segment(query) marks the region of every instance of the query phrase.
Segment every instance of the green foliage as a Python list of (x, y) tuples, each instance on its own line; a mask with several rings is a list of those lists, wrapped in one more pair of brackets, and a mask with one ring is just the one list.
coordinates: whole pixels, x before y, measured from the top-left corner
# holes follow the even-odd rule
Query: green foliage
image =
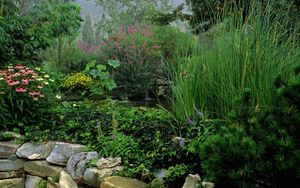
[[(274, 77), (280, 73), (286, 78), (292, 77), (291, 70), (298, 60), (300, 54), (299, 37), (299, 26), (291, 28), (290, 30), (282, 29), (289, 27), (291, 23), (286, 11), (274, 11), (271, 6), (267, 10), (254, 3), (250, 10), (247, 23), (240, 21), (241, 17), (229, 17), (215, 26), (208, 35), (211, 35), (211, 46), (199, 44), (200, 48), (192, 52), (191, 55), (183, 55), (177, 59), (183, 61), (175, 70), (175, 74), (172, 80), (174, 84), (172, 87), (174, 98), (173, 109), (178, 119), (184, 120), (188, 117), (195, 117), (196, 115), (194, 108), (196, 107), (213, 117), (220, 118), (225, 118), (230, 111), (238, 108), (234, 102), (234, 99), (241, 94), (244, 88), (250, 88), (256, 96), (251, 99), (251, 106), (263, 106), (276, 105), (278, 101), (273, 83)], [(282, 23), (279, 28), (279, 23)]]
[(117, 30), (120, 24), (121, 23), (125, 25), (132, 25), (138, 23), (142, 23), (151, 19), (155, 15), (159, 12), (164, 12), (168, 10), (171, 6), (169, 0), (98, 0), (99, 5), (104, 9), (105, 14), (102, 15), (102, 19), (97, 25), (97, 36), (103, 36), (107, 39), (109, 34)]
[(186, 0), (193, 14), (190, 19), (190, 25), (194, 28), (194, 32), (197, 33), (209, 30), (212, 26), (218, 22), (219, 20), (229, 16), (233, 16), (237, 18), (242, 22), (247, 22), (247, 20), (251, 15), (251, 11), (253, 3), (261, 5), (261, 8), (266, 9), (263, 11), (268, 11), (269, 8), (274, 9), (274, 12), (279, 12), (283, 11), (288, 12), (289, 16), (287, 18), (291, 24), (291, 25), (298, 24), (299, 19), (294, 19), (297, 13), (299, 17), (299, 0), (277, 0), (265, 1), (261, 0), (257, 1), (245, 0), (221, 0), (217, 1), (213, 0)]
[(182, 176), (187, 175), (188, 171), (188, 167), (184, 164), (180, 164), (173, 166), (169, 167), (166, 171), (166, 175), (165, 179), (169, 181), (173, 181), (180, 177), (184, 177)]
[[(39, 58), (44, 60), (44, 65), (48, 70), (57, 74), (67, 74), (79, 72), (84, 70), (86, 64), (96, 59), (97, 59), (97, 55), (92, 51), (92, 52), (87, 51), (86, 47), (83, 43), (75, 41), (72, 40), (75, 40), (71, 37), (72, 38), (63, 38), (60, 40), (61, 46), (62, 48), (60, 52), (57, 50), (57, 43), (48, 48), (47, 49), (47, 50), (40, 53)], [(58, 57), (59, 53), (61, 54), (59, 59)]]
[[(22, 14), (22, 17), (20, 14), (19, 8), (15, 2), (16, 9), (10, 13), (4, 13), (4, 17), (0, 17), (0, 41), (2, 45), (0, 47), (0, 60), (1, 66), (19, 60), (33, 63), (33, 61), (37, 61), (37, 57), (39, 52), (47, 48), (53, 42), (54, 38), (67, 35), (71, 35), (74, 31), (80, 27), (81, 18), (80, 17), (80, 7), (70, 4), (61, 5), (57, 4), (52, 6), (43, 2), (36, 5), (33, 9)], [(8, 1), (4, 1), (4, 8), (9, 6), (15, 1), (11, 1), (7, 6)]]
[(39, 183), (38, 188), (47, 188), (47, 180), (41, 180)]
[[(108, 93), (117, 87), (117, 86), (111, 74), (106, 70), (106, 65), (96, 64), (96, 61), (92, 61), (86, 65), (85, 72), (87, 74), (91, 75), (94, 81), (93, 82), (90, 88), (91, 93), (92, 97), (95, 97), (99, 99), (103, 98), (103, 96), (107, 96)], [(117, 62), (109, 61), (108, 65), (112, 65), (112, 68), (116, 68), (118, 67), (118, 63)]]
[(198, 142), (199, 155), (202, 161), (201, 163), (207, 179), (225, 187), (254, 187), (258, 185), (265, 187), (295, 187), (300, 183), (299, 174), (299, 167), (300, 149), (298, 136), (300, 132), (299, 125), (300, 120), (299, 107), (299, 103), (300, 75), (298, 71), (288, 82), (279, 81), (276, 83), (280, 86), (278, 93), (280, 94), (282, 103), (276, 106), (269, 108), (249, 108), (250, 100), (252, 96), (249, 90), (244, 93), (243, 97), (239, 100), (240, 106), (239, 110), (232, 114), (233, 119), (215, 134), (211, 135), (203, 142)]
[(194, 51), (193, 50), (197, 48), (197, 42), (196, 37), (190, 34), (182, 32), (178, 29), (170, 26), (157, 26), (154, 31), (156, 39), (158, 45), (161, 46), (161, 53), (164, 58), (174, 66), (182, 62), (176, 62), (178, 56), (188, 55), (192, 53)]

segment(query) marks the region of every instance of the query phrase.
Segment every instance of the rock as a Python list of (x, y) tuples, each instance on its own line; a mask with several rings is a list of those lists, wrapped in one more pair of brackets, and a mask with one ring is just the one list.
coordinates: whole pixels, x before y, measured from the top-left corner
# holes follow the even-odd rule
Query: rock
[(185, 182), (182, 188), (198, 188), (201, 184), (201, 179), (199, 175), (197, 174), (195, 175), (189, 174), (187, 178), (186, 177)]
[(99, 187), (99, 186), (105, 177), (107, 177), (113, 175), (114, 172), (118, 171), (122, 171), (124, 167), (118, 166), (115, 167), (106, 169), (88, 168), (86, 170), (84, 174), (83, 180), (86, 184), (91, 186), (94, 187)]
[(22, 172), (20, 171), (10, 171), (8, 172), (0, 172), (0, 180), (3, 179), (13, 178), (17, 178), (22, 176)]
[(76, 183), (68, 173), (63, 170), (63, 171), (60, 172), (59, 184), (60, 188), (76, 188), (78, 187)]
[(79, 153), (83, 151), (84, 147), (83, 145), (75, 144), (71, 144), (67, 143), (57, 142), (54, 148), (48, 157), (46, 158), (47, 162), (60, 165), (66, 165), (69, 157), (74, 154)]
[(17, 149), (21, 144), (16, 144), (12, 142), (0, 142), (0, 159), (3, 158), (1, 159), (6, 159), (10, 157), (11, 155), (15, 153)]
[(116, 166), (121, 165), (122, 161), (121, 162), (121, 157), (114, 158), (108, 157), (110, 158), (102, 158), (97, 161), (96, 165), (98, 169), (102, 169), (115, 167)]
[(214, 183), (208, 182), (202, 182), (202, 186), (205, 188), (214, 188), (215, 187)]
[(49, 176), (46, 182), (47, 188), (60, 188), (59, 184), (56, 182), (50, 177)]
[(27, 174), (25, 184), (25, 188), (38, 188), (40, 183), (43, 179), (41, 177), (28, 175)]
[(109, 177), (105, 178), (103, 184), (102, 182), (100, 188), (145, 188), (147, 186), (146, 183), (138, 181), (139, 180), (127, 178), (116, 176), (111, 176), (113, 177)]
[(54, 146), (54, 143), (50, 142), (49, 143), (43, 144), (39, 144), (27, 143), (23, 144), (20, 148), (18, 148), (16, 153), (18, 157), (22, 158), (26, 158), (31, 160), (42, 159), (46, 159), (51, 152)]
[(5, 160), (0, 160), (0, 171), (16, 171), (21, 170), (24, 166), (24, 160), (20, 159), (12, 160), (3, 159)]
[(30, 174), (42, 177), (45, 177), (58, 176), (60, 172), (63, 168), (63, 167), (54, 166), (49, 164), (45, 161), (29, 161), (27, 162), (26, 162), (24, 167), (25, 171), (29, 173)]
[(78, 179), (83, 176), (86, 169), (86, 164), (91, 160), (98, 157), (98, 153), (96, 152), (82, 152), (77, 154), (71, 155), (67, 163), (67, 171), (71, 176), (74, 179)]
[(24, 188), (25, 186), (24, 179), (22, 178), (14, 178), (10, 179), (0, 180), (0, 187), (3, 188)]

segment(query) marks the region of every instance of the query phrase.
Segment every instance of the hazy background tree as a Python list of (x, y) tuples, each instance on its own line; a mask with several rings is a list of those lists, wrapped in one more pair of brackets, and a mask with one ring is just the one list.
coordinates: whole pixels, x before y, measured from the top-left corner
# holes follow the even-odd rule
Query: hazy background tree
[(93, 22), (90, 14), (87, 14), (85, 18), (85, 21), (83, 25), (82, 32), (82, 40), (83, 42), (89, 44), (87, 45), (91, 45), (95, 43), (95, 35), (93, 27)]

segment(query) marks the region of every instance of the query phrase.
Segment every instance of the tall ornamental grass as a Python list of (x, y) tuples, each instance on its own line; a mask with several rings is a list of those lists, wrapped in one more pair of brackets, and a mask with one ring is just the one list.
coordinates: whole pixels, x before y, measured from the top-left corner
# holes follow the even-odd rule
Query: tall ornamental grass
[(263, 6), (258, 3), (252, 3), (247, 17), (243, 16), (235, 11), (232, 12), (231, 16), (226, 16), (219, 20), (217, 24), (208, 32), (212, 39), (212, 46), (200, 44), (198, 48), (193, 51), (192, 55), (183, 57), (179, 57), (182, 61), (180, 67), (171, 67), (174, 69), (172, 90), (174, 97), (172, 101), (174, 112), (179, 119), (183, 120), (187, 118), (196, 117), (197, 109), (206, 112), (210, 116), (216, 118), (225, 118), (231, 110), (237, 108), (234, 103), (235, 99), (240, 95), (245, 88), (250, 88), (255, 97), (251, 100), (253, 107), (265, 107), (272, 106), (279, 102), (277, 98), (274, 86), (274, 80), (279, 74), (287, 79), (291, 77), (291, 73), (296, 63), (300, 61), (299, 22), (297, 23), (289, 10), (289, 6), (279, 6), (276, 1), (271, 1)]

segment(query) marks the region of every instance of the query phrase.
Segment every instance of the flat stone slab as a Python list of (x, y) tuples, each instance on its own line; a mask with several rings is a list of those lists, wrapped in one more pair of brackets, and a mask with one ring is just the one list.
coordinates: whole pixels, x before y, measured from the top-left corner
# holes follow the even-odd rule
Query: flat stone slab
[(24, 160), (20, 159), (13, 160), (3, 159), (4, 160), (0, 160), (0, 172), (7, 171), (17, 171), (22, 169), (23, 167), (24, 169)]
[(16, 144), (13, 142), (0, 142), (0, 159), (8, 159), (11, 155), (15, 153), (18, 147), (20, 147), (21, 144)]
[(39, 184), (42, 180), (42, 178), (37, 176), (35, 176), (27, 175), (26, 178), (25, 184), (25, 188), (38, 188), (39, 186)]
[(84, 146), (82, 145), (76, 144), (72, 144), (60, 142), (57, 142), (54, 148), (48, 157), (46, 158), (47, 162), (54, 164), (62, 165), (66, 165), (68, 160), (71, 155), (82, 152), (84, 150)]
[(3, 188), (23, 188), (25, 187), (25, 183), (23, 178), (14, 178), (10, 179), (0, 180), (0, 187)]
[(60, 171), (64, 168), (63, 167), (55, 166), (50, 164), (45, 161), (29, 161), (25, 163), (24, 167), (25, 171), (29, 173), (30, 174), (37, 176), (44, 177), (59, 176)]
[(16, 178), (21, 177), (23, 175), (22, 171), (11, 171), (7, 172), (0, 172), (0, 181), (1, 179)]
[(139, 181), (136, 179), (126, 178), (118, 176), (113, 176), (105, 178), (103, 183), (101, 184), (100, 188), (144, 188), (148, 185), (146, 183)]
[(98, 153), (96, 152), (82, 152), (77, 154), (71, 155), (67, 163), (67, 171), (71, 176), (74, 179), (78, 179), (82, 177), (87, 167), (86, 168), (87, 163), (91, 161), (93, 159), (98, 157)]
[(48, 157), (52, 150), (55, 144), (56, 143), (51, 142), (44, 144), (26, 143), (22, 145), (22, 146), (18, 148), (16, 153), (18, 157), (32, 160), (41, 159), (45, 159)]

